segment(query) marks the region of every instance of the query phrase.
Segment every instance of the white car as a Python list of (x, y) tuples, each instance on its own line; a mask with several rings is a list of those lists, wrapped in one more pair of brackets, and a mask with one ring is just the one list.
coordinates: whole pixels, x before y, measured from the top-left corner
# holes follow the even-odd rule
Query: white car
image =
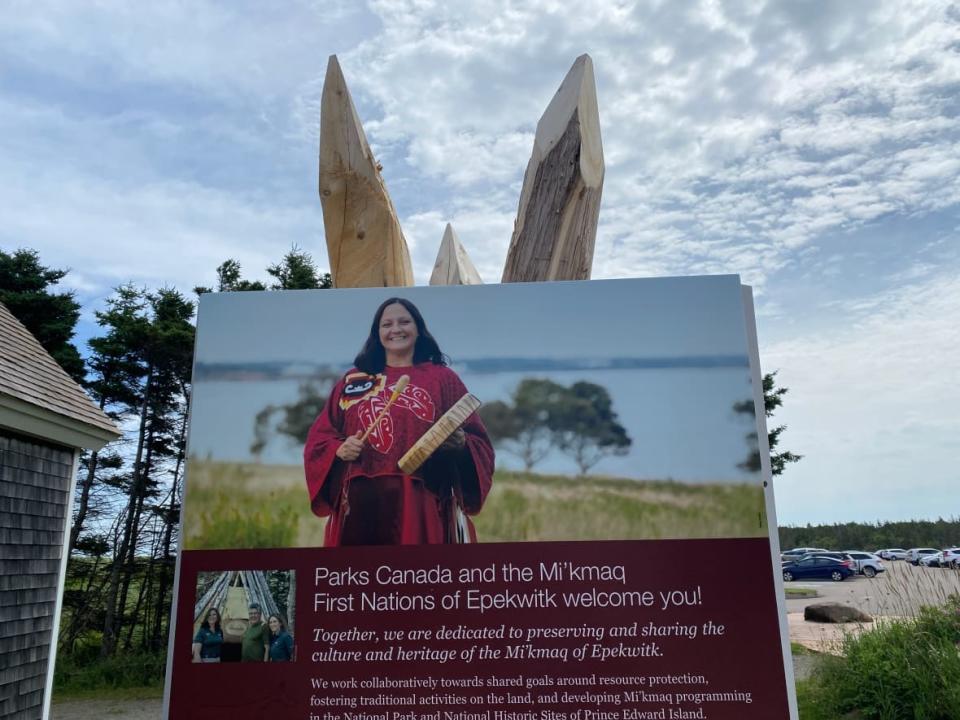
[(907, 559), (908, 551), (901, 548), (888, 548), (876, 551), (874, 554), (885, 560), (903, 560)]
[(923, 567), (941, 567), (941, 561), (942, 555), (940, 551), (936, 552), (937, 553), (921, 555), (916, 565)]
[(913, 548), (909, 550), (906, 560), (914, 565), (918, 565), (921, 558), (925, 556), (938, 554), (942, 551), (934, 548)]
[(854, 563), (854, 568), (858, 573), (870, 578), (885, 571), (881, 558), (874, 554), (863, 551), (853, 550), (842, 551), (851, 557)]
[(955, 568), (960, 567), (959, 559), (960, 561), (960, 548), (955, 547), (943, 550), (934, 555), (929, 555), (925, 556), (920, 559), (920, 565), (927, 567), (951, 567)]
[(943, 550), (940, 561), (941, 567), (950, 567), (956, 569), (960, 569), (960, 546)]
[(802, 547), (798, 548), (794, 548), (781, 553), (781, 562), (797, 560), (807, 554), (813, 554), (821, 552), (827, 552), (827, 550), (822, 548), (815, 548)]

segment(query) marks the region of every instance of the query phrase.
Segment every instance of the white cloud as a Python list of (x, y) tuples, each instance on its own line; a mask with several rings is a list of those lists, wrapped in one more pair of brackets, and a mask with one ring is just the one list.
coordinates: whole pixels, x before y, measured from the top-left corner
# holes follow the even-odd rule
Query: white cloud
[[(438, 178), (458, 192), (478, 191), (523, 175), (532, 128), (576, 53), (593, 51), (598, 80), (607, 169), (597, 260), (599, 274), (706, 271), (714, 268), (744, 272), (755, 285), (792, 261), (795, 249), (829, 232), (848, 230), (890, 212), (928, 212), (956, 203), (956, 119), (943, 93), (960, 81), (960, 65), (952, 48), (957, 28), (946, 3), (842, 4), (803, 13), (788, 3), (598, 4), (585, 8), (550, 3), (525, 5), (522, 10), (490, 1), (451, 11), (432, 3), (383, 1), (370, 6), (382, 21), (384, 30), (342, 58), (348, 81), (372, 115), (365, 123), (372, 140), (398, 154), (428, 181)], [(746, 241), (764, 250), (752, 259), (741, 251)], [(514, 210), (512, 198), (498, 210)]]
[(103, 296), (112, 287), (129, 281), (153, 287), (174, 284), (187, 292), (197, 284), (212, 284), (215, 267), (229, 257), (237, 258), (253, 278), (262, 277), (264, 267), (280, 259), (293, 242), (313, 237), (318, 243), (322, 224), (318, 210), (284, 207), (249, 196), (236, 196), (194, 183), (170, 181), (131, 186), (100, 180), (61, 167), (33, 173), (29, 187), (15, 181), (29, 170), (19, 164), (0, 169), (0, 183), (7, 187), (3, 197), (4, 235), (12, 240), (4, 245), (25, 245), (38, 250), (46, 263), (73, 268), (67, 279), (82, 294), (92, 294), (96, 287)]
[[(336, 25), (349, 17), (362, 15), (361, 5), (343, 0), (319, 3), (295, 0), (285, 3), (282, 13), (272, 6), (248, 2), (224, 4), (211, 2), (119, 3), (65, 3), (54, 0), (40, 0), (10, 4), (0, 21), (0, 41), (8, 53), (45, 74), (59, 76), (80, 85), (94, 85), (105, 80), (130, 84), (161, 83), (223, 99), (235, 95), (270, 97), (290, 89), (316, 68), (317, 57), (308, 50), (320, 44), (331, 44), (359, 36), (357, 29), (346, 33)], [(94, 66), (101, 70), (98, 75), (89, 75)]]
[(791, 389), (774, 422), (789, 425), (782, 439), (785, 447), (806, 456), (776, 485), (781, 522), (803, 522), (804, 518), (873, 520), (879, 517), (935, 517), (953, 512), (942, 495), (960, 480), (955, 460), (955, 438), (960, 436), (960, 371), (956, 362), (960, 354), (960, 280), (954, 272), (929, 275), (929, 268), (922, 266), (907, 274), (922, 278), (913, 282), (900, 275), (897, 288), (849, 302), (831, 304), (832, 326), (763, 347), (762, 358), (766, 370), (779, 369), (778, 381)]
[[(8, 14), (0, 28), (8, 51), (22, 63), (86, 88), (99, 67), (109, 82), (201, 101), (200, 107), (132, 107), (100, 117), (39, 105), (34, 112), (59, 115), (56, 142), (30, 150), (56, 157), (72, 133), (89, 139), (68, 151), (82, 172), (97, 177), (95, 155), (111, 176), (157, 170), (163, 146), (230, 147), (237, 166), (243, 156), (266, 160), (278, 139), (304, 161), (297, 172), (314, 160), (325, 55), (340, 48), (343, 67), (401, 214), (415, 218), (482, 198), (493, 224), (483, 232), (484, 246), (505, 250), (510, 235), (500, 218), (515, 211), (520, 179), (529, 156), (535, 124), (576, 54), (589, 50), (595, 59), (607, 169), (596, 261), (597, 275), (736, 271), (761, 288), (772, 274), (797, 260), (796, 249), (831, 232), (850, 230), (888, 213), (930, 213), (956, 203), (959, 156), (952, 90), (960, 81), (960, 62), (953, 47), (957, 26), (945, 2), (834, 4), (812, 13), (773, 1), (636, 4), (620, 2), (509, 4), (493, 0), (456, 6), (427, 1), (381, 0), (362, 10), (351, 4), (294, 3), (283, 14), (247, 6), (169, 4), (132, 11), (121, 5), (83, 7), (53, 3)], [(198, 165), (215, 177), (192, 178), (186, 156), (180, 180), (222, 185), (208, 158)], [(429, 274), (429, 264), (417, 252), (417, 275)]]

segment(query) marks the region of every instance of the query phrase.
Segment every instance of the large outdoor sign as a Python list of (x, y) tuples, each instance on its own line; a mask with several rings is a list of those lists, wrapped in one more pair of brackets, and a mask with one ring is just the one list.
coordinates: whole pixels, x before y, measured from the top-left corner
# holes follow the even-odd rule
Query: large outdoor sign
[(200, 307), (177, 597), (169, 658), (166, 706), (170, 718), (296, 718), (300, 720), (510, 720), (769, 719), (796, 717), (775, 558), (775, 527), (750, 292), (733, 276), (478, 286), (203, 295)]

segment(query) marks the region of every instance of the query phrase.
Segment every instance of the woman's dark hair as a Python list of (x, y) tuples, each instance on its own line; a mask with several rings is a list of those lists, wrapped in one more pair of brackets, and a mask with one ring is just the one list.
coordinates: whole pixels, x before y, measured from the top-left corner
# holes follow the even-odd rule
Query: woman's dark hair
[(215, 608), (209, 608), (203, 620), (202, 627), (209, 628), (209, 618), (211, 613), (216, 613), (217, 619), (214, 628), (214, 632), (222, 632), (221, 625), (221, 613)]
[(272, 619), (276, 618), (279, 622), (281, 631), (285, 631), (286, 627), (285, 623), (283, 619), (280, 615), (276, 614), (270, 614), (267, 620), (267, 628), (271, 636), (274, 637), (273, 631), (269, 628), (269, 624)]
[(447, 365), (448, 359), (441, 351), (437, 342), (429, 332), (421, 314), (413, 303), (403, 298), (393, 297), (384, 301), (375, 312), (369, 335), (363, 347), (354, 360), (355, 367), (363, 372), (374, 374), (383, 372), (386, 364), (386, 354), (379, 337), (379, 325), (385, 309), (392, 304), (400, 304), (407, 310), (415, 322), (418, 335), (414, 349), (413, 364), (428, 362), (438, 365)]

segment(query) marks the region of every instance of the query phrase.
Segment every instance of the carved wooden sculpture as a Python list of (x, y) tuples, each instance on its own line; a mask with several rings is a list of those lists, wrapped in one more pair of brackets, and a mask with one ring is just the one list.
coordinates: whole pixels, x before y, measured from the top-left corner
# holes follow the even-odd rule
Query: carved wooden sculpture
[(319, 176), (319, 189), (332, 277), (335, 287), (409, 286), (415, 284), (407, 245), (376, 160), (373, 156), (336, 57), (330, 56), (322, 95)]
[(459, 285), (484, 284), (480, 276), (451, 225), (447, 223), (439, 251), (430, 280), (429, 285)]
[(578, 57), (538, 123), (532, 154), (525, 173), (515, 225), (502, 278), (502, 282), (590, 279), (604, 173), (604, 165), (592, 58), (585, 54)]

